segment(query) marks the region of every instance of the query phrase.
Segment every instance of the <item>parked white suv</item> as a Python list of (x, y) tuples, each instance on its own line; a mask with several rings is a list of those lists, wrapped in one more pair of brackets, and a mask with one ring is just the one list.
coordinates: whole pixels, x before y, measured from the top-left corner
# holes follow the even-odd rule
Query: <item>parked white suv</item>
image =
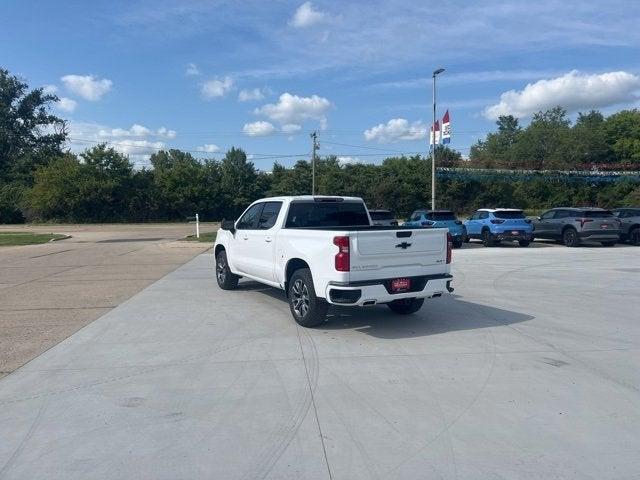
[(433, 229), (381, 226), (373, 226), (364, 202), (358, 197), (296, 196), (267, 198), (257, 201), (248, 207), (236, 222), (224, 221), (215, 242), (216, 276), (219, 287), (226, 290), (235, 288), (241, 276), (287, 291), (292, 316), (302, 326), (311, 327), (323, 323), (329, 305), (368, 306), (385, 302), (395, 313), (410, 314), (420, 309), (425, 298), (438, 297), (451, 289), (450, 284), (451, 240), (446, 229)]

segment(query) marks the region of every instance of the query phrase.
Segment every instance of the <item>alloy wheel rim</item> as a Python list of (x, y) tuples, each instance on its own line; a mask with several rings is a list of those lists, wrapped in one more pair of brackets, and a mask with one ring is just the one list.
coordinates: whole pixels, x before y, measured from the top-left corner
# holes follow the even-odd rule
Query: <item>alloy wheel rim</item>
[(294, 283), (292, 289), (292, 304), (294, 311), (298, 317), (305, 317), (309, 310), (309, 294), (308, 289), (306, 285), (301, 279), (297, 279)]
[(216, 271), (217, 276), (218, 280), (220, 283), (224, 283), (226, 279), (226, 263), (224, 259), (225, 258), (219, 258), (217, 262)]

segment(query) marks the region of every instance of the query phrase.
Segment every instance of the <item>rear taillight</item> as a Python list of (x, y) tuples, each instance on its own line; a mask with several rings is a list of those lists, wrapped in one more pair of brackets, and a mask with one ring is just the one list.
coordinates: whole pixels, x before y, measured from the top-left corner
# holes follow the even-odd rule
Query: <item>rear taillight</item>
[(350, 240), (348, 236), (337, 236), (333, 238), (333, 244), (339, 248), (338, 252), (335, 256), (335, 268), (337, 271), (346, 272), (350, 271)]
[(450, 265), (452, 258), (452, 254), (453, 244), (452, 237), (450, 233), (447, 233), (447, 244), (446, 263)]
[(585, 223), (593, 222), (594, 220), (590, 218), (580, 218), (575, 220), (576, 222), (580, 222), (580, 227), (583, 228)]
[(505, 222), (505, 220), (501, 219), (492, 219), (489, 221), (493, 224), (501, 224)]

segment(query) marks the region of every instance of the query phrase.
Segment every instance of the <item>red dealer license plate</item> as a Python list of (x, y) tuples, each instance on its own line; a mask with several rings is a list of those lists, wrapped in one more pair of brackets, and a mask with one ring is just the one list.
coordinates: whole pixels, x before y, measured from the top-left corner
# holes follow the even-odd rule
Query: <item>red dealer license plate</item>
[(411, 287), (411, 279), (407, 278), (396, 278), (398, 279), (393, 279), (391, 283), (391, 288), (392, 292), (399, 292), (409, 290)]

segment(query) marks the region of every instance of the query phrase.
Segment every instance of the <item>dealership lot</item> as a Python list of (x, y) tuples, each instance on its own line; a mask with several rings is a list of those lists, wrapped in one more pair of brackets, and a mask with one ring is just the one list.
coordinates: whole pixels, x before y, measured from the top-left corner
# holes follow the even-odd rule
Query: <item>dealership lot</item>
[[(47, 233), (52, 231), (72, 235), (66, 240), (37, 245), (0, 248), (0, 377), (9, 373), (113, 308), (206, 249), (209, 245), (175, 241), (194, 231), (193, 224), (47, 225), (0, 225), (0, 232), (20, 231)], [(215, 228), (208, 224), (203, 230)]]
[(626, 246), (570, 248), (538, 243), (534, 248), (466, 248), (454, 251), (454, 295), (429, 301), (414, 317), (395, 317), (383, 306), (358, 310), (336, 308), (324, 326), (311, 330), (295, 326), (281, 292), (245, 281), (237, 291), (223, 292), (214, 284), (212, 253), (202, 253), (0, 381), (0, 479), (79, 478), (332, 478), (336, 479), (445, 478), (636, 478), (640, 445), (640, 299), (640, 249)]

